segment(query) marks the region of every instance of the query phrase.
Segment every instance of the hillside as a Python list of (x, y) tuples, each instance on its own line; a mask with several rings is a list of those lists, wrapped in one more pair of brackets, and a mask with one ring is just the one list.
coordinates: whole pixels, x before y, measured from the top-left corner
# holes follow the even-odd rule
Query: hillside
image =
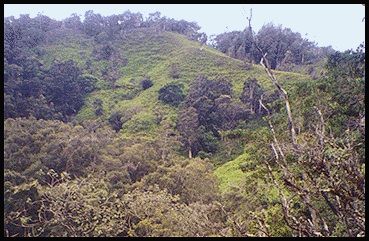
[[(222, 38), (228, 55), (206, 44), (206, 35), (198, 32), (200, 28), (196, 23), (162, 17), (156, 12), (144, 21), (141, 14), (128, 12), (106, 17), (87, 11), (83, 23), (76, 14), (60, 22), (41, 15), (33, 19), (23, 14), (19, 19), (5, 18), (4, 59), (4, 230), (5, 236), (127, 237), (164, 236), (244, 236), (365, 236), (363, 212), (365, 208), (365, 112), (363, 87), (365, 82), (365, 50), (318, 56), (297, 44), (292, 47), (296, 55), (309, 52), (315, 69), (324, 70), (324, 76), (319, 74), (315, 78), (301, 73), (285, 72), (263, 67), (269, 63), (265, 54), (259, 65), (233, 58), (229, 51), (243, 52), (242, 33), (234, 43)], [(270, 59), (276, 67), (285, 62), (277, 51)], [(309, 68), (296, 59), (291, 69)], [(248, 40), (254, 48), (260, 42), (249, 35)], [(324, 66), (319, 59), (323, 56), (328, 58)], [(257, 59), (260, 54), (249, 49)], [(283, 51), (290, 51), (286, 44)], [(301, 35), (293, 33), (298, 40)]]
[[(189, 40), (184, 36), (173, 32), (156, 32), (152, 29), (138, 29), (130, 32), (123, 41), (114, 42), (113, 46), (122, 58), (115, 61), (127, 61), (127, 65), (119, 68), (119, 75), (114, 88), (106, 86), (92, 93), (88, 96), (84, 106), (77, 115), (78, 120), (92, 119), (96, 118), (93, 111), (92, 103), (97, 98), (103, 101), (104, 114), (101, 118), (106, 119), (113, 111), (138, 107), (141, 111), (137, 113), (122, 127), (122, 133), (132, 134), (137, 132), (133, 126), (139, 123), (145, 123), (146, 127), (137, 131), (146, 134), (154, 134), (155, 128), (153, 110), (157, 107), (163, 110), (167, 116), (175, 118), (176, 110), (164, 104), (158, 100), (158, 90), (169, 83), (182, 84), (186, 92), (193, 79), (200, 75), (204, 75), (212, 79), (220, 77), (226, 78), (233, 86), (235, 96), (240, 96), (244, 81), (248, 78), (256, 78), (265, 89), (272, 89), (272, 84), (262, 67), (258, 65), (247, 67), (242, 61), (231, 58), (222, 53), (207, 46), (202, 46), (197, 42)], [(103, 87), (107, 81), (100, 77), (98, 71), (106, 62), (94, 60), (92, 54), (94, 43), (87, 39), (82, 39), (77, 36), (78, 40), (73, 41), (73, 36), (66, 36), (57, 41), (44, 47), (46, 54), (44, 58), (45, 64), (57, 60), (61, 61), (72, 60), (76, 61), (81, 68), (85, 70), (87, 61), (91, 61), (94, 69), (92, 74), (99, 77)], [(309, 81), (309, 77), (301, 74), (277, 71), (277, 76), (286, 87), (300, 81)], [(152, 87), (144, 91), (140, 91), (140, 82), (146, 75), (155, 83)], [(177, 80), (170, 77), (169, 71), (171, 64), (178, 64), (180, 76)]]
[[(226, 79), (232, 84), (235, 96), (239, 99), (244, 81), (249, 78), (256, 78), (262, 87), (272, 92), (274, 87), (261, 65), (246, 66), (244, 62), (230, 57), (208, 46), (202, 46), (197, 42), (189, 40), (185, 36), (171, 32), (157, 32), (152, 29), (140, 29), (131, 31), (123, 41), (114, 42), (113, 46), (122, 58), (116, 61), (126, 61), (127, 65), (119, 69), (120, 77), (116, 80), (114, 89), (108, 86), (102, 75), (100, 80), (102, 88), (89, 94), (84, 105), (77, 115), (77, 120), (81, 121), (99, 118), (106, 121), (110, 115), (116, 111), (128, 109), (139, 109), (122, 127), (119, 133), (122, 137), (127, 138), (142, 136), (153, 140), (158, 134), (159, 127), (155, 120), (155, 111), (159, 109), (164, 116), (163, 120), (167, 118), (176, 121), (179, 108), (169, 106), (158, 100), (158, 90), (169, 83), (181, 84), (187, 93), (190, 84), (198, 75), (204, 75), (212, 79), (222, 77)], [(65, 36), (57, 41), (44, 47), (46, 52), (45, 63), (52, 61), (63, 61), (72, 60), (76, 61), (82, 69), (86, 69), (86, 62), (91, 61), (95, 70), (90, 74), (100, 76), (98, 71), (104, 65), (104, 61), (97, 61), (93, 58), (92, 53), (94, 42), (77, 36)], [(222, 153), (216, 154), (212, 163), (217, 166), (215, 174), (219, 181), (220, 191), (225, 192), (232, 187), (238, 186), (239, 182), (250, 176), (251, 171), (245, 173), (241, 169), (241, 165), (248, 161), (243, 157), (248, 154), (244, 147), (248, 144), (252, 144), (253, 140), (247, 140), (233, 148), (233, 154), (225, 159)], [(275, 71), (277, 77), (287, 90), (297, 83), (312, 81), (309, 76), (290, 72)], [(104, 113), (100, 118), (95, 115), (93, 103), (97, 99), (102, 100)], [(147, 75), (153, 82), (153, 87), (141, 91), (140, 82)], [(178, 64), (180, 76), (178, 79), (173, 79), (168, 72), (172, 64)]]

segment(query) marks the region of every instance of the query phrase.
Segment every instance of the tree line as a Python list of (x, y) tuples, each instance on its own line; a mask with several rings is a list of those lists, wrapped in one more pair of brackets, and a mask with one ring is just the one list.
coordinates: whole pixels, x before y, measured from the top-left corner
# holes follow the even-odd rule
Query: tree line
[(253, 37), (252, 30), (249, 26), (242, 31), (235, 31), (227, 32), (214, 36), (210, 44), (220, 51), (232, 57), (254, 63), (258, 63), (262, 57), (252, 42), (256, 41), (260, 47), (267, 53), (271, 68), (276, 69), (289, 71), (297, 69), (296, 66), (299, 66), (315, 64), (327, 57), (335, 52), (332, 47), (318, 47), (314, 42), (302, 37), (300, 33), (294, 32), (290, 28), (285, 28), (280, 25), (277, 26), (272, 23), (269, 23), (262, 26), (262, 27)]

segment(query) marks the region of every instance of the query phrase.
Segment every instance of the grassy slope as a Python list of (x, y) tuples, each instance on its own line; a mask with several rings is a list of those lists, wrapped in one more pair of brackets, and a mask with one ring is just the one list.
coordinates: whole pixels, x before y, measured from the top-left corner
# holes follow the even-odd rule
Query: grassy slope
[[(206, 46), (201, 48), (199, 43), (192, 41), (181, 35), (170, 32), (156, 33), (148, 29), (139, 29), (131, 32), (125, 39), (115, 43), (115, 47), (120, 51), (121, 56), (128, 59), (128, 64), (120, 69), (121, 76), (116, 82), (118, 87), (114, 89), (106, 87), (92, 93), (88, 97), (85, 104), (76, 117), (80, 120), (96, 118), (92, 104), (93, 100), (97, 98), (103, 100), (104, 115), (100, 118), (107, 119), (113, 111), (134, 108), (139, 108), (138, 113), (133, 116), (131, 120), (124, 124), (121, 134), (126, 137), (141, 135), (151, 137), (156, 135), (157, 125), (155, 121), (154, 109), (159, 109), (165, 113), (166, 117), (175, 120), (177, 109), (161, 103), (158, 99), (158, 89), (169, 83), (177, 83), (182, 84), (186, 92), (192, 80), (202, 73), (210, 78), (224, 77), (232, 83), (235, 95), (239, 96), (242, 90), (244, 80), (248, 78), (256, 78), (263, 87), (267, 89), (274, 88), (261, 66), (255, 65), (250, 69), (246, 70), (242, 61), (231, 58), (218, 51)], [(95, 69), (101, 68), (106, 62), (93, 60), (91, 56), (94, 43), (92, 39), (69, 36), (67, 41), (59, 41), (45, 47), (47, 51), (44, 62), (48, 64), (54, 59), (64, 60), (73, 59), (84, 69), (86, 60), (90, 59)], [(218, 168), (215, 173), (220, 180), (220, 186), (223, 191), (238, 183), (245, 174), (239, 169), (239, 165), (247, 159), (248, 153), (244, 154)], [(309, 77), (301, 74), (277, 71), (276, 76), (286, 89), (297, 81), (309, 80)], [(131, 100), (123, 97), (138, 89), (140, 82), (144, 76), (149, 76), (154, 84), (151, 88), (137, 93)], [(172, 79), (169, 75), (169, 66), (174, 63), (178, 64), (181, 76), (177, 79)], [(99, 81), (104, 83), (104, 79)]]
[[(228, 162), (217, 168), (214, 173), (217, 177), (219, 180), (220, 185), (219, 186), (220, 190), (222, 193), (226, 192), (232, 188), (233, 186), (237, 187), (239, 183), (244, 179), (245, 173), (241, 171), (240, 166), (242, 164), (249, 160), (249, 153), (245, 152), (234, 160)], [(250, 173), (247, 174), (250, 175)]]

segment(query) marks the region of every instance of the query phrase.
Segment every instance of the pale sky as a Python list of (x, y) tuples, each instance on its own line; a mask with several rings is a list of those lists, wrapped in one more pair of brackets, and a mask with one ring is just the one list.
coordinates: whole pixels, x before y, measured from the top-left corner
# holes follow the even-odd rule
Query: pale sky
[(306, 36), (309, 40), (314, 41), (320, 46), (327, 46), (331, 45), (334, 49), (342, 51), (349, 49), (355, 49), (361, 43), (365, 41), (365, 24), (362, 20), (365, 16), (365, 8), (360, 4), (4, 4), (4, 17), (10, 16), (19, 17), (19, 14), (29, 14), (33, 17), (40, 13), (48, 16), (54, 19), (61, 20), (69, 16), (73, 13), (77, 13), (83, 19), (84, 14), (88, 9), (105, 16), (122, 13), (127, 10), (134, 12), (141, 12), (145, 18), (150, 13), (157, 11), (161, 12), (163, 16), (179, 20), (194, 21), (198, 23), (201, 28), (200, 31), (204, 32), (209, 36), (213, 34), (219, 34), (226, 31), (243, 30), (247, 24), (246, 16), (248, 16), (250, 7), (253, 9), (253, 16), (252, 21), (253, 29), (257, 31), (265, 24), (269, 22), (289, 28), (295, 32), (299, 32), (303, 37)]

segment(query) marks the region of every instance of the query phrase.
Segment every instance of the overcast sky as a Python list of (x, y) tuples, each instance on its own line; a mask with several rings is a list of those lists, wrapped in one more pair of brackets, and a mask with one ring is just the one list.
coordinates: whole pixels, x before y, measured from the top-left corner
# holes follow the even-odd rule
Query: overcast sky
[(243, 30), (247, 23), (246, 17), (249, 13), (249, 9), (253, 8), (253, 15), (252, 24), (255, 31), (257, 31), (265, 24), (269, 22), (289, 28), (315, 42), (320, 46), (327, 46), (331, 45), (334, 49), (342, 51), (349, 49), (355, 49), (361, 43), (365, 41), (365, 24), (362, 20), (365, 15), (365, 8), (360, 4), (104, 4), (4, 4), (4, 17), (12, 16), (19, 17), (19, 14), (29, 14), (33, 17), (40, 13), (48, 16), (54, 19), (61, 20), (69, 16), (73, 13), (77, 13), (83, 19), (84, 14), (88, 9), (105, 16), (122, 13), (127, 10), (134, 12), (141, 12), (145, 18), (150, 13), (157, 11), (161, 12), (163, 16), (180, 20), (195, 21), (208, 36), (221, 33), (226, 31)]

